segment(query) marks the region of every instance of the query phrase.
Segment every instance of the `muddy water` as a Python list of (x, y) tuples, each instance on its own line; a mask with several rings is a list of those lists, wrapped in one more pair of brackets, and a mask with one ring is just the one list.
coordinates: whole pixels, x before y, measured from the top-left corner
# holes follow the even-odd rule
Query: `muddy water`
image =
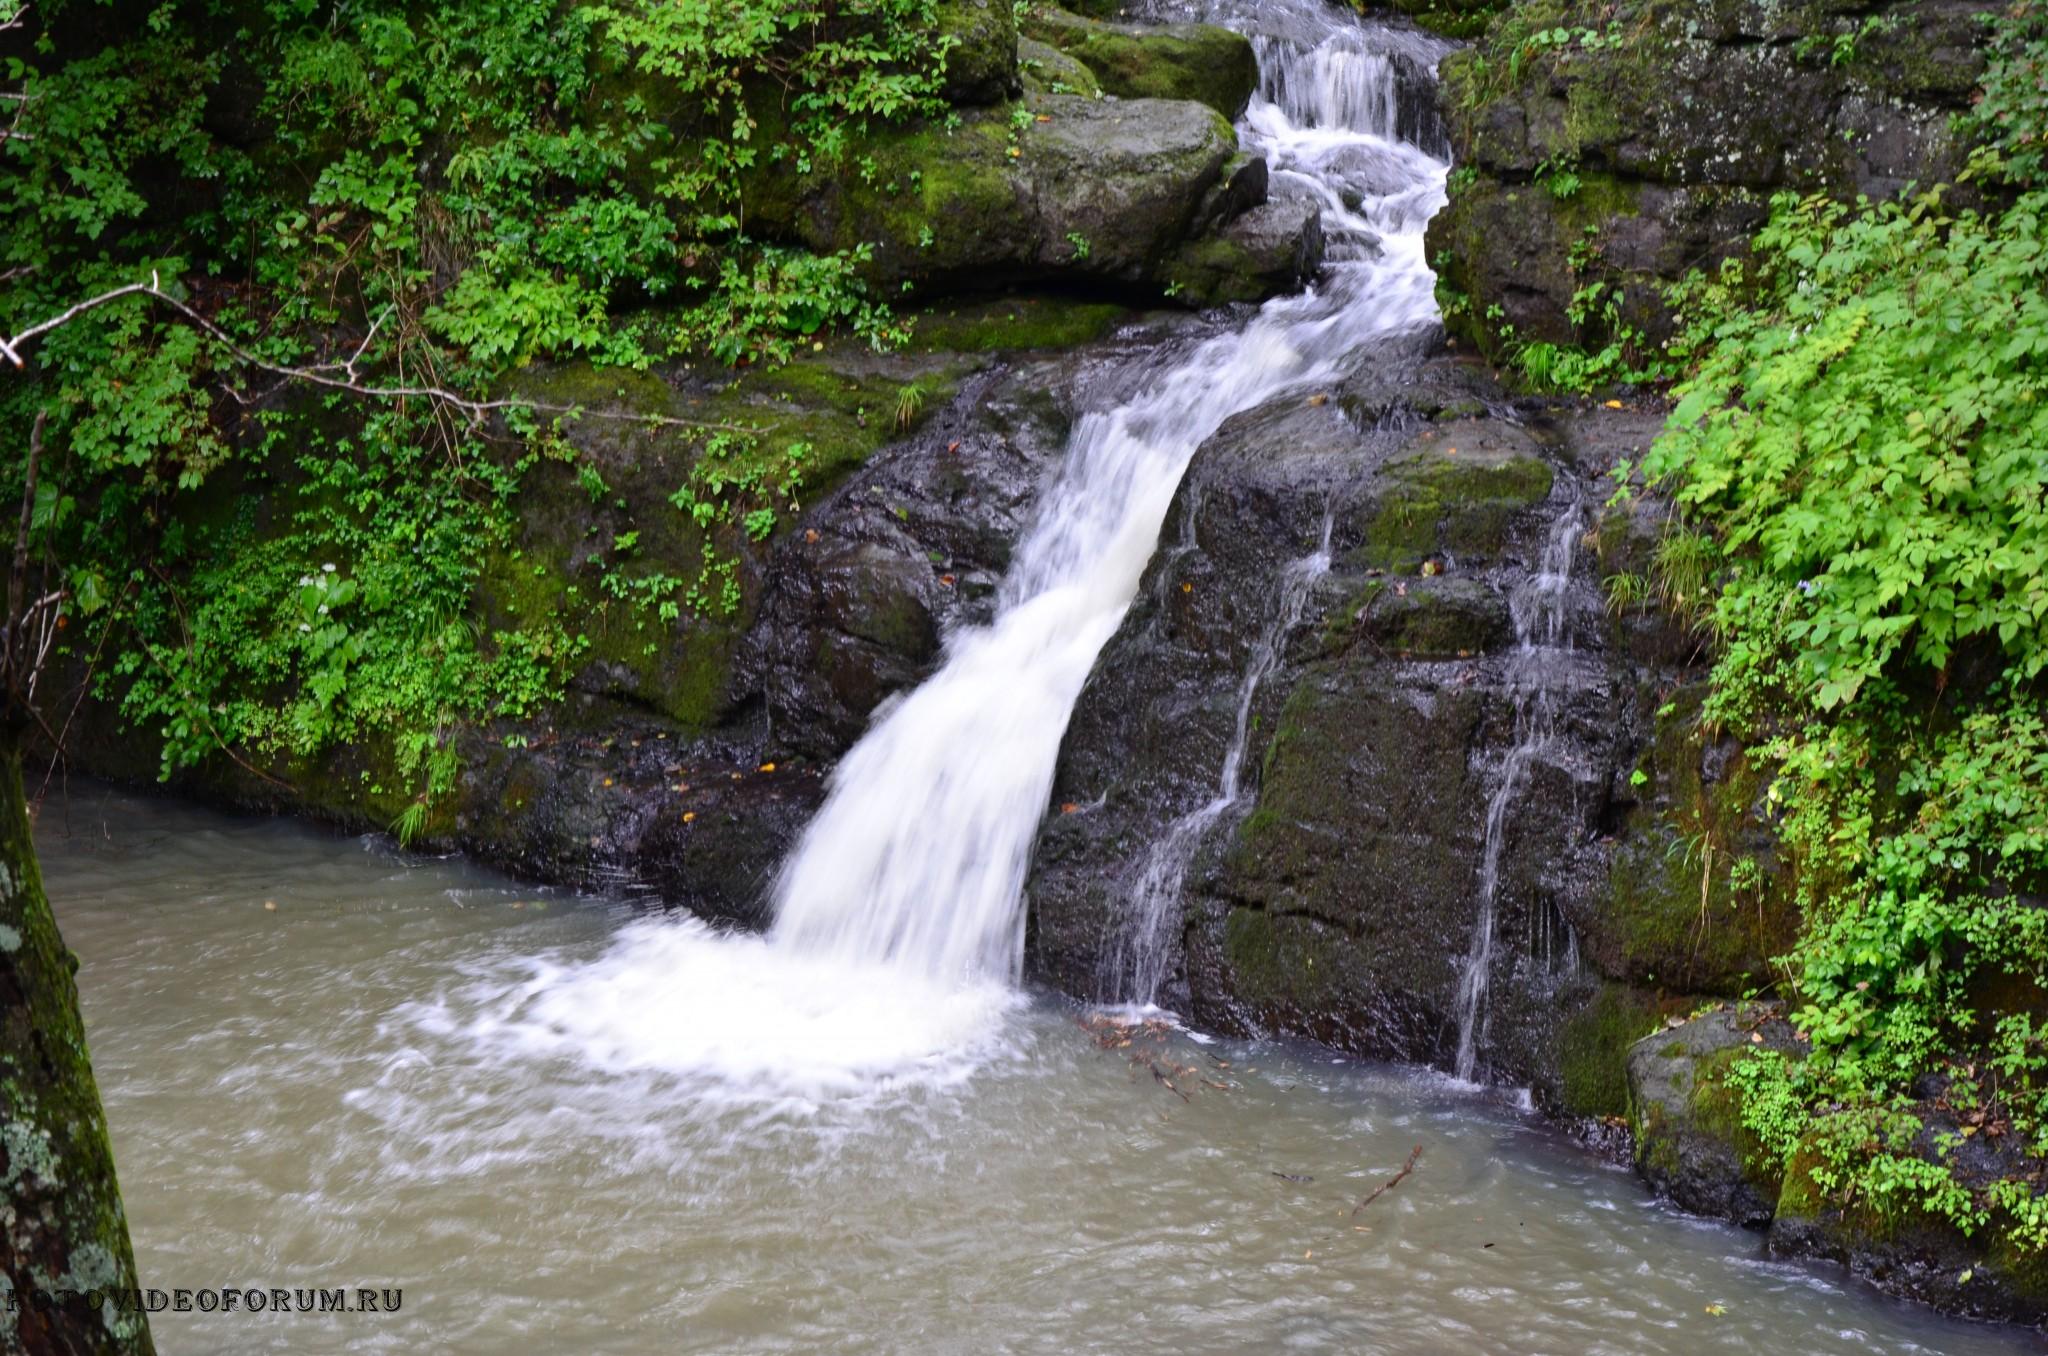
[[(403, 1286), (397, 1315), (159, 1315), (163, 1352), (1151, 1352), (1984, 1353), (2028, 1350), (2015, 1335), (1932, 1319), (1819, 1271), (1762, 1262), (1755, 1235), (1685, 1219), (1646, 1200), (1630, 1176), (1588, 1159), (1513, 1105), (1398, 1070), (1356, 1066), (1305, 1049), (1201, 1042), (1183, 1033), (1134, 1045), (1191, 1094), (1185, 1103), (1124, 1051), (1103, 1051), (1059, 1000), (1024, 997), (975, 1014), (980, 1036), (908, 1052), (885, 1072), (848, 1071), (829, 1026), (746, 1009), (746, 943), (701, 948), (741, 976), (677, 973), (673, 984), (723, 996), (719, 1063), (702, 1032), (672, 1032), (689, 1058), (666, 1060), (658, 1039), (673, 1015), (705, 1014), (701, 994), (607, 991), (590, 977), (638, 921), (619, 905), (519, 887), (462, 863), (405, 857), (384, 844), (87, 789), (47, 808), (38, 836), (61, 925), (83, 962), (79, 982), (147, 1286)], [(1351, 1215), (1421, 1145), (1413, 1175)]]

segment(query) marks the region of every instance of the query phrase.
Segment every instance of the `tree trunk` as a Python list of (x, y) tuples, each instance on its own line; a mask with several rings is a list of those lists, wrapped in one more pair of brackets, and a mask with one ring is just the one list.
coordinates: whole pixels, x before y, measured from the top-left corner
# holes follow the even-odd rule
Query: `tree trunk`
[(100, 1097), (91, 1068), (74, 980), (76, 961), (61, 940), (40, 876), (27, 811), (18, 738), (12, 730), (0, 729), (0, 1194), (0, 1351), (56, 1356), (131, 1356), (154, 1353), (145, 1315), (135, 1301), (136, 1271)]

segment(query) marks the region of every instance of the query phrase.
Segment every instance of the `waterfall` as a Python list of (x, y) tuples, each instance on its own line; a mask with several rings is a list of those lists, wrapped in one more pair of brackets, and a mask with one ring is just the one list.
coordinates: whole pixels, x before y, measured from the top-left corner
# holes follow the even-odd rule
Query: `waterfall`
[(1396, 139), (1399, 110), (1396, 59), (1391, 52), (1369, 50), (1351, 41), (1329, 40), (1303, 51), (1290, 39), (1265, 37), (1254, 40), (1260, 68), (1259, 97), (1280, 110), (1294, 125), (1303, 129), (1329, 128), (1368, 133), (1389, 141)]
[(1486, 807), (1479, 888), (1479, 913), (1458, 989), (1458, 1041), (1454, 1069), (1457, 1077), (1470, 1082), (1476, 1070), (1478, 1045), (1484, 1040), (1487, 992), (1494, 945), (1500, 867), (1508, 813), (1536, 759), (1545, 752), (1554, 732), (1559, 658), (1570, 650), (1565, 621), (1567, 594), (1576, 543), (1583, 530), (1583, 505), (1575, 499), (1554, 523), (1535, 572), (1516, 589), (1509, 603), (1517, 643), (1508, 674), (1515, 694), (1514, 737)]
[[(1155, 546), (1165, 513), (1193, 451), (1232, 413), (1335, 375), (1347, 355), (1369, 336), (1433, 321), (1432, 281), (1420, 254), (1425, 211), (1388, 223), (1380, 257), (1336, 264), (1317, 291), (1268, 303), (1243, 331), (1211, 340), (1127, 405), (1083, 417), (1071, 437), (1065, 469), (1020, 545), (991, 624), (953, 636), (939, 672), (886, 712), (838, 766), (828, 798), (780, 874), (773, 940), (795, 951), (949, 980), (1017, 976), (1021, 966), (1024, 878), (1067, 720), (1098, 652), (1116, 630)], [(1368, 147), (1404, 170), (1398, 195), (1440, 200), (1443, 165), (1390, 141), (1394, 64), (1359, 48), (1361, 29), (1346, 29), (1316, 47), (1265, 44), (1272, 67), (1244, 122), (1244, 140), (1287, 171), (1340, 188), (1343, 150)], [(1168, 833), (1142, 907), (1157, 915), (1177, 891), (1186, 856)], [(1263, 672), (1256, 658), (1240, 697), (1239, 734), (1224, 772), (1218, 799), (1234, 801), (1251, 694)], [(1139, 988), (1156, 990), (1156, 945), (1138, 945)], [(1283, 635), (1275, 632), (1254, 648), (1268, 670)], [(1302, 106), (1288, 91), (1328, 86), (1329, 95)], [(1312, 574), (1296, 573), (1296, 615)], [(1174, 830), (1190, 840), (1202, 826), (1191, 821)]]
[[(936, 673), (877, 710), (869, 729), (831, 774), (825, 801), (782, 867), (775, 888), (775, 922), (767, 937), (720, 936), (693, 920), (632, 923), (603, 957), (571, 965), (538, 964), (509, 1021), (542, 1049), (569, 1047), (602, 1064), (700, 1077), (704, 1094), (796, 1107), (904, 1078), (954, 1078), (982, 1050), (1021, 973), (1025, 877), (1069, 716), (1094, 662), (1129, 607), (1189, 459), (1231, 413), (1336, 380), (1372, 338), (1435, 324), (1434, 280), (1424, 261), (1423, 227), (1442, 201), (1446, 164), (1391, 137), (1394, 64), (1361, 59), (1375, 42), (1414, 44), (1414, 37), (1368, 29), (1310, 0), (1272, 0), (1222, 22), (1290, 23), (1311, 39), (1267, 46), (1268, 78), (1238, 129), (1244, 148), (1266, 156), (1275, 174), (1321, 203), (1334, 261), (1309, 292), (1268, 302), (1240, 328), (1178, 353), (1163, 350), (1125, 404), (1084, 413), (1072, 431), (1063, 467), (1016, 548), (991, 621), (949, 635)], [(1322, 564), (1301, 562), (1240, 686), (1237, 737), (1217, 785), (1225, 805), (1236, 797), (1251, 702)], [(1314, 87), (1324, 69), (1348, 91), (1309, 116), (1293, 92)], [(1162, 845), (1158, 898), (1177, 895), (1178, 846)]]
[(1234, 729), (1220, 771), (1215, 796), (1175, 820), (1148, 851), (1146, 861), (1126, 899), (1119, 936), (1106, 959), (1107, 996), (1150, 1007), (1155, 1004), (1171, 961), (1185, 873), (1205, 832), (1239, 802), (1242, 792), (1242, 767), (1250, 733), (1253, 704), (1261, 685), (1277, 666), (1316, 582), (1329, 572), (1332, 517), (1326, 513), (1318, 551), (1290, 563), (1282, 572), (1279, 603), (1254, 643), (1237, 690)]

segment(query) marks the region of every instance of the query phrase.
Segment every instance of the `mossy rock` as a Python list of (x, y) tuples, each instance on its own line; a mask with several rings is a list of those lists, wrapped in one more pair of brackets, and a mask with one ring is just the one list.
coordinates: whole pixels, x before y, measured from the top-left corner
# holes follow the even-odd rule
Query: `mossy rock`
[(1589, 1118), (1626, 1117), (1630, 1108), (1627, 1062), (1628, 1050), (1659, 1021), (1660, 1004), (1646, 992), (1611, 983), (1599, 986), (1593, 997), (1560, 1027), (1555, 1038), (1557, 1074), (1555, 1110), (1566, 1116)]
[(1743, 1123), (1740, 1098), (1728, 1079), (1728, 1070), (1752, 1048), (1768, 1048), (1796, 1057), (1804, 1051), (1773, 1005), (1723, 1006), (1641, 1039), (1628, 1049), (1626, 1065), (1637, 1171), (1651, 1187), (1688, 1211), (1754, 1227), (1769, 1223), (1777, 1207), (1784, 1169)]
[(1612, 858), (1606, 901), (1598, 911), (1575, 917), (1587, 955), (1603, 973), (1632, 982), (1731, 997), (1760, 986), (1770, 972), (1769, 960), (1790, 950), (1799, 932), (1799, 914), (1790, 870), (1777, 853), (1774, 834), (1756, 815), (1771, 772), (1731, 739), (1707, 737), (1699, 718), (1705, 689), (1697, 683), (1670, 695), (1656, 718), (1653, 738), (1630, 775), (1629, 791), (1638, 801)]
[(1400, 659), (1439, 660), (1468, 658), (1496, 648), (1511, 636), (1512, 625), (1507, 604), (1496, 592), (1478, 579), (1439, 576), (1369, 580), (1347, 603), (1333, 613), (1330, 625), (1369, 639), (1380, 650)]
[(1203, 224), (1201, 209), (1238, 150), (1229, 121), (1205, 106), (1182, 100), (1104, 100), (1076, 95), (1035, 95), (1020, 103), (968, 112), (952, 124), (930, 124), (878, 133), (867, 146), (872, 175), (821, 166), (804, 175), (788, 165), (763, 167), (751, 177), (747, 204), (750, 221), (766, 235), (795, 240), (822, 253), (873, 246), (866, 270), (872, 281), (895, 294), (906, 284), (941, 293), (1045, 279), (1164, 287), (1163, 264)]
[(1018, 51), (1019, 72), (1025, 91), (1036, 94), (1098, 96), (1103, 92), (1096, 76), (1088, 66), (1050, 44), (1028, 37), (1019, 39)]
[(956, 39), (956, 45), (948, 53), (941, 95), (952, 104), (976, 106), (999, 103), (1018, 93), (1019, 43), (1013, 8), (1008, 0), (941, 0), (936, 9), (939, 34)]
[(978, 301), (942, 302), (915, 313), (912, 347), (921, 352), (940, 354), (966, 354), (1070, 348), (1102, 338), (1140, 313), (1122, 304), (1046, 292)]
[[(517, 631), (579, 647), (573, 689), (633, 702), (691, 729), (708, 729), (728, 714), (733, 654), (753, 615), (764, 545), (727, 522), (703, 529), (670, 498), (687, 482), (707, 437), (720, 433), (772, 465), (793, 445), (803, 444), (803, 494), (821, 496), (876, 450), (948, 400), (970, 362), (951, 355), (878, 357), (841, 341), (786, 365), (670, 383), (653, 374), (572, 364), (534, 366), (514, 376), (509, 389), (534, 401), (581, 408), (583, 417), (563, 421), (568, 458), (543, 458), (526, 474), (515, 539), (487, 556), (477, 587), (486, 630)], [(707, 562), (719, 555), (734, 559), (737, 596), (726, 599), (722, 579), (706, 573)], [(647, 416), (703, 422), (704, 428), (639, 422)], [(685, 596), (695, 586), (705, 601), (692, 607)], [(677, 605), (679, 615), (663, 619), (663, 601)]]
[(1934, 1306), (1945, 1313), (2003, 1322), (2039, 1324), (2048, 1319), (2048, 1257), (2016, 1247), (2005, 1229), (2010, 1221), (2000, 1216), (1969, 1234), (1918, 1201), (1903, 1198), (1880, 1207), (1865, 1199), (1844, 1205), (1818, 1184), (1813, 1175), (1824, 1159), (1810, 1139), (1792, 1154), (1766, 1243), (1774, 1257), (1833, 1261), (1892, 1294)]
[(1023, 32), (1066, 53), (1093, 71), (1103, 92), (1121, 98), (1185, 99), (1203, 102), (1231, 120), (1242, 113), (1258, 83), (1256, 55), (1248, 38), (1230, 30), (1207, 24), (1121, 24), (1086, 18), (1056, 7), (1038, 6), (1027, 12)]
[(1503, 550), (1512, 518), (1549, 497), (1554, 473), (1531, 436), (1511, 424), (1474, 418), (1428, 427), (1386, 465), (1387, 486), (1364, 530), (1364, 538), (1349, 560), (1355, 567), (1414, 573), (1434, 559), (1449, 558), (1465, 561), (1492, 559)]

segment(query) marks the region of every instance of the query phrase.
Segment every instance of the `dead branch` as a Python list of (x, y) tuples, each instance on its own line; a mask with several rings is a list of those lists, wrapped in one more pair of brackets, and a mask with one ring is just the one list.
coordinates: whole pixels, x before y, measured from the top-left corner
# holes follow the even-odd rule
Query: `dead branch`
[(0, 355), (18, 369), (25, 367), (22, 346), (90, 311), (129, 296), (144, 295), (168, 307), (221, 346), (243, 365), (291, 380), (374, 399), (422, 399), (432, 401), (439, 410), (457, 410), (469, 416), (472, 425), (481, 424), (491, 413), (513, 410), (640, 423), (645, 425), (750, 434), (756, 429), (722, 422), (648, 413), (620, 413), (518, 398), (475, 399), (436, 384), (369, 385), (358, 378), (356, 366), (389, 311), (379, 318), (354, 354), (344, 361), (298, 366), (275, 363), (246, 349), (215, 322), (184, 301), (164, 291), (155, 270), (149, 282), (128, 284), (80, 301), (56, 315), (10, 336), (0, 336)]
[(1380, 1196), (1396, 1186), (1413, 1172), (1422, 1151), (1422, 1146), (1418, 1144), (1412, 1150), (1402, 1169), (1361, 1199), (1351, 1212), (1352, 1219)]

